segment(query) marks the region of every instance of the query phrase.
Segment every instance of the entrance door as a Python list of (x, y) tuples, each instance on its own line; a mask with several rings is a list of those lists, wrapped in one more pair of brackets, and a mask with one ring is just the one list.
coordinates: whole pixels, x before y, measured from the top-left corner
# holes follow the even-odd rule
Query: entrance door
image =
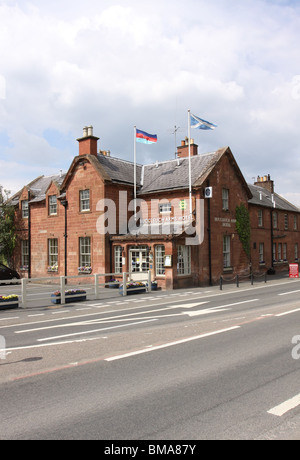
[(129, 261), (130, 265), (129, 267), (130, 273), (130, 278), (137, 281), (142, 280), (147, 280), (148, 273), (149, 269), (149, 255), (148, 248), (144, 246), (136, 247), (130, 249), (130, 257)]

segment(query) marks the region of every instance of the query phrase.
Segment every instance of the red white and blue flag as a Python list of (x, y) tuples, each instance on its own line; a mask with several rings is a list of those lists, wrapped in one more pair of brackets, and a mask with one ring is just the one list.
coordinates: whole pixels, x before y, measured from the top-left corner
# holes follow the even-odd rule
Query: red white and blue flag
[(150, 134), (145, 132), (141, 130), (136, 129), (136, 141), (139, 142), (146, 144), (150, 144), (158, 142), (157, 141), (157, 135)]

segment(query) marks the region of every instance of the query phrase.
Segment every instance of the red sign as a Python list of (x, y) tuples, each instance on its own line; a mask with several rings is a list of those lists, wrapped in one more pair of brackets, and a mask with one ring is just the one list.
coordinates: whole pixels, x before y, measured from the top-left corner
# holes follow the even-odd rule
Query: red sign
[(299, 278), (299, 268), (298, 264), (289, 264), (289, 277), (292, 278)]

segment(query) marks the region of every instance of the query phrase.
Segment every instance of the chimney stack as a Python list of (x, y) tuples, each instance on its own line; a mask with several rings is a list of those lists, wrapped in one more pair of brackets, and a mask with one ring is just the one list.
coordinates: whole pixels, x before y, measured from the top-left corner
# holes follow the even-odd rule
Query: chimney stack
[(76, 140), (79, 142), (79, 155), (87, 155), (89, 154), (97, 156), (97, 142), (99, 138), (94, 136), (93, 133), (93, 127), (91, 126), (85, 126), (83, 129), (83, 137)]
[[(184, 141), (183, 139), (181, 142), (181, 146), (178, 146), (177, 149), (177, 157), (180, 158), (188, 157), (189, 155), (189, 146), (188, 137), (186, 137)], [(198, 145), (194, 143), (194, 139), (190, 139), (190, 152), (191, 156), (196, 156), (198, 153)]]
[(270, 174), (260, 177), (259, 175), (257, 178), (257, 182), (256, 182), (253, 184), (259, 186), (263, 187), (271, 193), (273, 194), (274, 192), (274, 181), (270, 179)]

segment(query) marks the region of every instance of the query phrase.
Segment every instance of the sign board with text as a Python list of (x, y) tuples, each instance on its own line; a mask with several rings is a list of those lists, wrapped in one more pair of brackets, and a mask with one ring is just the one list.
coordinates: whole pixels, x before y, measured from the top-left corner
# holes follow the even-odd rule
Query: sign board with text
[(292, 278), (299, 278), (299, 268), (298, 264), (289, 264), (289, 277)]

